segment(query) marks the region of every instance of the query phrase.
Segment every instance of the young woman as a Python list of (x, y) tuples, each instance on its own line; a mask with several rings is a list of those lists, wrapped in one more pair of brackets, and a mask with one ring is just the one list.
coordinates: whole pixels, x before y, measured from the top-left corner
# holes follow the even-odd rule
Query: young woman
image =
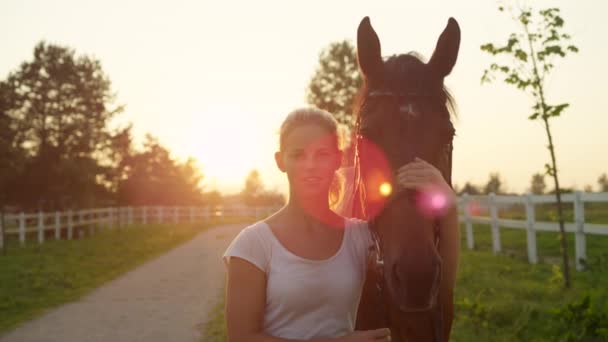
[[(274, 155), (278, 168), (287, 175), (289, 183), (289, 199), (287, 205), (268, 218), (243, 229), (227, 249), (223, 257), (228, 270), (225, 314), (229, 342), (275, 342), (292, 341), (339, 342), (390, 341), (389, 329), (354, 331), (356, 315), (366, 270), (368, 246), (372, 243), (365, 221), (342, 217), (331, 209), (329, 200), (336, 172), (340, 166), (341, 156), (337, 123), (331, 114), (315, 108), (303, 108), (291, 112), (280, 127), (280, 149)], [(433, 184), (453, 193), (437, 169), (424, 161), (418, 160), (401, 168), (397, 178), (404, 187), (415, 187)]]

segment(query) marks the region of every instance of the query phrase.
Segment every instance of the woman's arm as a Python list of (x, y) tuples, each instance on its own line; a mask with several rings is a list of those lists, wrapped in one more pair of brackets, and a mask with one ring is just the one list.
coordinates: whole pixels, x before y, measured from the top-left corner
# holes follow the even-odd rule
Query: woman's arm
[[(271, 336), (263, 333), (263, 321), (266, 296), (266, 276), (261, 270), (249, 262), (237, 257), (231, 257), (229, 263), (227, 281), (225, 312), (228, 342), (291, 342), (300, 340), (285, 339)], [(316, 342), (356, 342), (379, 341), (388, 341), (388, 328), (368, 331), (358, 331), (344, 337), (325, 339), (315, 339), (309, 341)]]

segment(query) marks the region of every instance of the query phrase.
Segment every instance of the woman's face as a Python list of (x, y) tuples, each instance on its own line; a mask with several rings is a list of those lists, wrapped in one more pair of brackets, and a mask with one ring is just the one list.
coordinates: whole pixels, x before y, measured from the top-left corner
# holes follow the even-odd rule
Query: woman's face
[(341, 153), (338, 148), (335, 134), (330, 133), (324, 128), (315, 124), (307, 124), (295, 128), (284, 138), (283, 149), (275, 155), (278, 166), (282, 171), (287, 173), (292, 193), (301, 199), (312, 198), (322, 198), (326, 199), (336, 170), (340, 167)]

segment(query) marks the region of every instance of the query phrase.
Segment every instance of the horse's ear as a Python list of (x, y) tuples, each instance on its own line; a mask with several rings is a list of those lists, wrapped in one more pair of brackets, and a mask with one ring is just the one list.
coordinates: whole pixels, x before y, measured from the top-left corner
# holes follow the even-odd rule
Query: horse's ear
[(434, 52), (428, 64), (438, 76), (442, 78), (448, 75), (453, 68), (456, 62), (459, 49), (461, 35), (459, 26), (457, 22), (454, 18), (450, 18), (446, 27), (439, 38)]
[(370, 22), (369, 17), (364, 17), (359, 25), (357, 33), (357, 52), (359, 67), (363, 75), (368, 81), (380, 79), (382, 75), (382, 71), (383, 63), (381, 53), (380, 41)]

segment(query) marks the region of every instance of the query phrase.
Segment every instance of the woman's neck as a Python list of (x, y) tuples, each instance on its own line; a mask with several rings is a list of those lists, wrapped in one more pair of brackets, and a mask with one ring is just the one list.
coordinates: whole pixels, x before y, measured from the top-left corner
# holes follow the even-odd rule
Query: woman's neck
[(288, 213), (291, 218), (299, 222), (304, 222), (307, 227), (311, 228), (315, 228), (319, 226), (340, 226), (342, 222), (339, 216), (329, 208), (329, 206), (327, 198), (323, 199), (307, 199), (303, 200), (291, 195), (286, 207)]

